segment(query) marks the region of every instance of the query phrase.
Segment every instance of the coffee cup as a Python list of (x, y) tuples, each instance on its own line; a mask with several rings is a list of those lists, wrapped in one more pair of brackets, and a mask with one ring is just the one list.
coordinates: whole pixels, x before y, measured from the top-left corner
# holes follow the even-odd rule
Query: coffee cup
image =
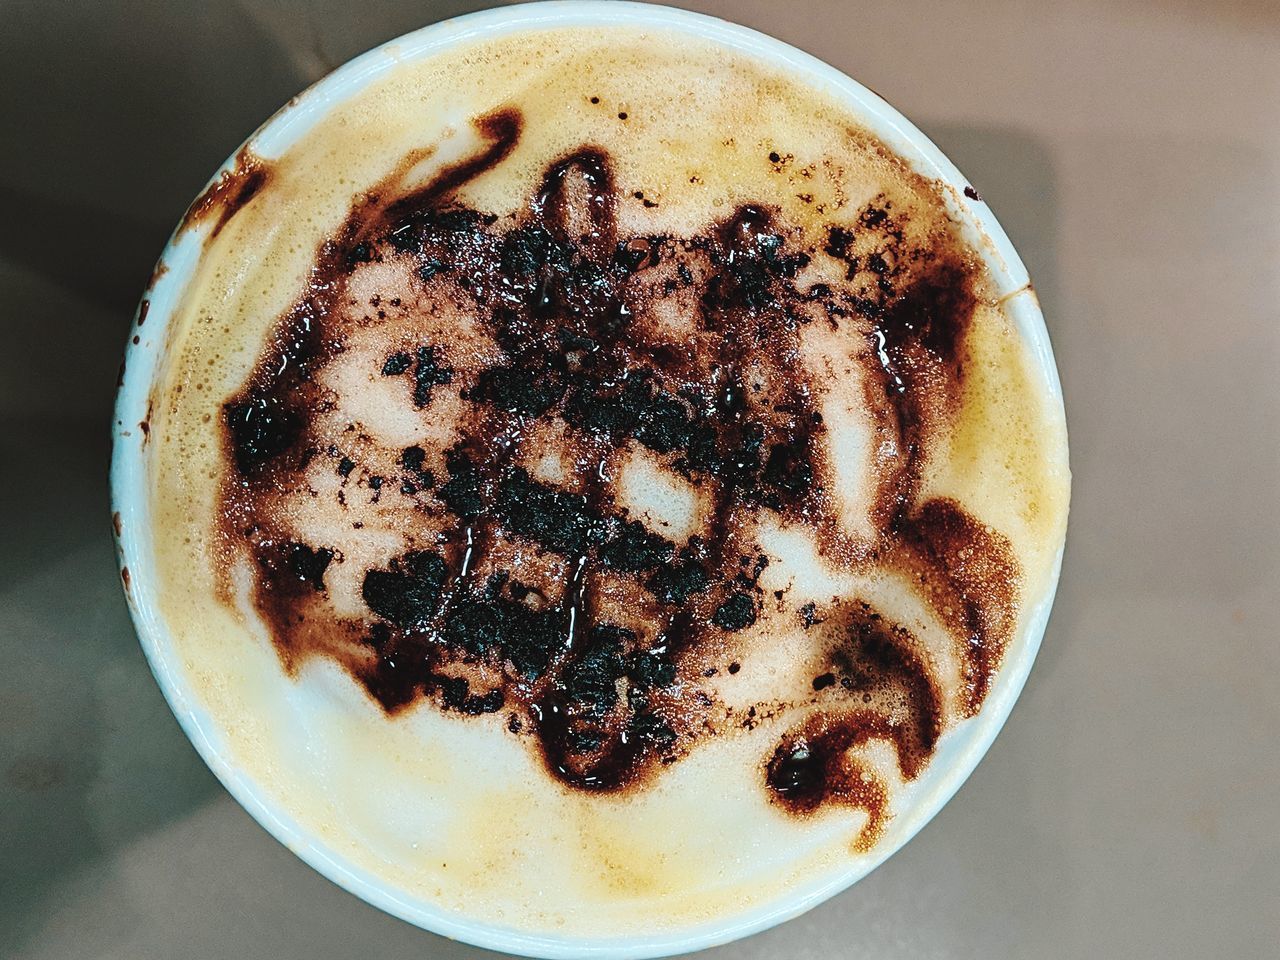
[[(626, 3), (534, 3), (476, 14), (419, 30), (351, 61), (292, 101), (246, 141), (214, 178), (167, 246), (137, 315), (136, 341), (127, 349), (115, 421), (112, 490), (124, 586), (145, 652), (182, 728), (234, 797), (268, 830), (321, 873), (376, 906), (429, 930), (484, 947), (536, 957), (645, 957), (687, 952), (748, 935), (799, 914), (854, 883), (908, 841), (941, 808), (972, 771), (1007, 718), (1030, 669), (1047, 621), (1060, 561), (1060, 539), (1019, 619), (978, 710), (941, 736), (926, 768), (897, 795), (894, 812), (873, 845), (841, 860), (837, 867), (790, 875), (773, 890), (755, 899), (726, 887), (688, 916), (633, 927), (620, 936), (578, 928), (559, 934), (553, 921), (452, 910), (423, 887), (412, 887), (357, 852), (361, 833), (323, 828), (324, 816), (263, 778), (262, 767), (249, 764), (209, 690), (225, 683), (192, 658), (173, 632), (172, 597), (161, 596), (163, 578), (157, 566), (154, 463), (160, 407), (174, 400), (159, 388), (174, 357), (174, 320), (207, 265), (211, 243), (268, 182), (267, 169), (322, 123), (348, 107), (364, 90), (401, 70), (469, 45), (554, 28), (602, 27), (691, 38), (786, 73), (844, 106), (875, 138), (919, 175), (940, 184), (959, 230), (980, 257), (992, 285), (989, 294), (1032, 359), (1035, 392), (1048, 403), (1054, 423), (1061, 422), (1061, 393), (1043, 318), (1025, 270), (995, 219), (965, 179), (925, 137), (878, 97), (832, 68), (761, 34), (710, 18), (668, 8)], [(465, 849), (476, 851), (470, 872), (503, 870), (504, 850), (485, 843), (497, 808), (472, 827)], [(625, 816), (607, 841), (594, 847), (604, 857), (644, 859), (643, 838), (627, 839)], [(307, 715), (322, 718), (354, 708), (341, 681), (327, 675), (318, 680), (326, 706)], [(624, 865), (614, 872), (628, 897), (635, 888), (669, 882), (655, 870), (638, 872)], [(500, 753), (486, 761), (493, 784), (525, 776)], [(460, 754), (481, 745), (485, 736), (469, 732), (455, 737)], [(274, 662), (274, 652), (266, 641), (251, 664), (265, 672)], [(679, 763), (651, 792), (673, 790), (686, 765)], [(749, 835), (750, 827), (727, 820), (717, 826), (726, 835)], [(432, 781), (429, 772), (417, 782), (423, 790), (449, 791), (448, 783)], [(389, 750), (413, 749), (413, 737), (400, 730)], [(376, 779), (379, 770), (371, 766), (350, 776)], [(327, 800), (322, 813), (342, 812), (342, 803)], [(1058, 467), (1065, 476), (1065, 434)], [(695, 856), (715, 856), (714, 842)]]

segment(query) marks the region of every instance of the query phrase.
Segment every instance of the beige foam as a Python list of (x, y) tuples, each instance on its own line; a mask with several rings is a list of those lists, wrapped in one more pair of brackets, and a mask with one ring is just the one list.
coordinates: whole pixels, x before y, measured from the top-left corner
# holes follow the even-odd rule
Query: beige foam
[[(656, 207), (624, 201), (618, 213), (622, 230), (692, 232), (744, 201), (765, 201), (812, 238), (881, 192), (905, 205), (916, 200), (917, 180), (864, 133), (848, 111), (784, 76), (699, 40), (634, 30), (572, 30), (530, 34), (453, 50), (425, 63), (401, 66), (337, 110), (273, 165), (271, 182), (218, 234), (172, 322), (169, 356), (156, 386), (151, 475), (162, 612), (204, 706), (220, 719), (234, 760), (299, 820), (342, 855), (408, 894), (461, 914), (524, 929), (576, 935), (625, 935), (674, 928), (750, 909), (799, 884), (815, 884), (847, 867), (865, 814), (848, 809), (798, 821), (771, 807), (759, 782), (777, 732), (766, 725), (725, 735), (666, 772), (650, 789), (626, 799), (576, 794), (544, 775), (537, 757), (495, 717), (462, 719), (421, 706), (389, 720), (335, 663), (315, 659), (290, 678), (243, 602), (230, 609), (217, 596), (214, 566), (223, 561), (209, 537), (220, 475), (219, 403), (239, 388), (279, 314), (295, 300), (320, 240), (344, 219), (353, 196), (385, 178), (411, 150), (435, 148), (408, 176), (417, 179), (474, 145), (469, 119), (513, 102), (526, 113), (525, 135), (507, 164), (469, 186), (461, 199), (474, 207), (507, 214), (529, 195), (547, 162), (586, 142), (611, 151), (622, 197), (641, 191)], [(1025, 572), (1024, 607), (1040, 596), (1063, 535), (1067, 496), (1064, 427), (1039, 373), (1000, 310), (986, 308), (966, 346), (969, 375), (952, 442), (929, 465), (926, 490), (957, 499), (1010, 540)], [(956, 670), (937, 626), (901, 584), (852, 577), (824, 566), (800, 532), (774, 529), (769, 583), (823, 600), (852, 591), (866, 592), (912, 627), (945, 678)], [(366, 430), (392, 446), (430, 440), (434, 426), (407, 418), (365, 358), (325, 371)], [(856, 536), (867, 507), (861, 477), (878, 439), (844, 386), (824, 409), (847, 435), (837, 467)], [(363, 560), (388, 558), (406, 547), (404, 525), (390, 514), (337, 540), (352, 576), (335, 567), (334, 601), (355, 612)], [(685, 490), (667, 490), (638, 461), (617, 465), (635, 510), (676, 528), (699, 508)], [(770, 667), (715, 681), (726, 702), (749, 703), (806, 679), (806, 667), (782, 648)], [(877, 744), (867, 757), (890, 778), (893, 767)], [(679, 316), (656, 318), (678, 332)], [(832, 350), (831, 376), (844, 375)], [(324, 516), (295, 518), (324, 527)]]

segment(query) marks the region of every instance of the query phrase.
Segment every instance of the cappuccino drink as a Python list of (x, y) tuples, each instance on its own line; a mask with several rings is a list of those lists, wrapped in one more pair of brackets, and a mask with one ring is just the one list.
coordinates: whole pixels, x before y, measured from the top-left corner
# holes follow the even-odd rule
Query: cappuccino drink
[(187, 214), (204, 250), (170, 318), (149, 419), (148, 481), (158, 609), (199, 712), (220, 732), (230, 764), (331, 855), (400, 897), (476, 923), (559, 938), (612, 938), (695, 928), (763, 909), (797, 889), (816, 891), (893, 841), (949, 737), (980, 713), (1030, 615), (1052, 585), (1067, 509), (1066, 435), (1059, 402), (1007, 310), (961, 196), (898, 157), (838, 96), (763, 59), (685, 31), (636, 26), (548, 26), (467, 40), (387, 68), (271, 158), (248, 147)]

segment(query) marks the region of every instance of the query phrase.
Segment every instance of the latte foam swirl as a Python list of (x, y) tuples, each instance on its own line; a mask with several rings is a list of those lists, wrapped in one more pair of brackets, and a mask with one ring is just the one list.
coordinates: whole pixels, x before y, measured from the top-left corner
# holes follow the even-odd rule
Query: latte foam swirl
[[(504, 218), (460, 203), (457, 189), (500, 165), (521, 137), (521, 114), (510, 108), (477, 120), (478, 149), (409, 190), (402, 170), (355, 205), (341, 231), (323, 247), (304, 294), (286, 314), (243, 391), (224, 406), (228, 455), (222, 515), (224, 538), (255, 559), (254, 602), (288, 666), (315, 654), (339, 659), (389, 713), (423, 698), (458, 714), (504, 713), (511, 732), (531, 736), (554, 777), (583, 790), (638, 788), (705, 740), (754, 721), (766, 703), (729, 707), (702, 682), (785, 633), (807, 632), (834, 664), (805, 691), (775, 690), (767, 703), (773, 725), (795, 712), (799, 727), (783, 732), (764, 782), (789, 809), (807, 811), (826, 801), (868, 808), (867, 844), (880, 830), (884, 789), (871, 787), (848, 747), (875, 737), (893, 742), (904, 777), (918, 774), (942, 730), (948, 698), (964, 716), (979, 708), (1014, 625), (1018, 567), (1006, 542), (948, 499), (919, 500), (920, 471), (957, 401), (963, 372), (956, 353), (979, 295), (973, 255), (879, 197), (813, 245), (765, 203), (747, 203), (695, 235), (623, 233), (616, 220), (621, 197), (607, 152), (587, 145), (552, 163), (522, 209)], [(761, 584), (772, 557), (761, 526), (802, 533), (837, 570), (904, 570), (953, 637), (962, 688), (949, 694), (911, 635), (856, 596), (827, 598)], [(863, 515), (852, 517), (823, 410), (854, 384), (872, 451), (862, 464)], [(639, 463), (696, 505), (681, 524), (622, 492)], [(858, 367), (843, 385), (833, 357)]]

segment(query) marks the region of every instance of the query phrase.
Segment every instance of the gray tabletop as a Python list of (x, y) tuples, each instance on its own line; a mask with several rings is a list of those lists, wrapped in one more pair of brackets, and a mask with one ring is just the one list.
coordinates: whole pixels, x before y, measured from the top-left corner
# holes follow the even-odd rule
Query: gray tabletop
[[(981, 0), (945, 8), (926, 2), (722, 2), (689, 4), (761, 28), (828, 60), (878, 91), (919, 124), (978, 186), (1021, 251), (1042, 297), (1065, 385), (1076, 487), (1062, 587), (1039, 661), (1008, 725), (970, 781), (927, 829), (866, 881), (795, 922), (711, 953), (727, 957), (1276, 957), (1280, 947), (1280, 693), (1280, 7), (1269, 0), (1065, 0), (1052, 4)], [(267, 835), (220, 789), (170, 717), (138, 648), (119, 589), (107, 518), (108, 411), (131, 308), (174, 221), (214, 168), (267, 114), (330, 67), (387, 38), (481, 3), (305, 0), (85, 0), (57, 3), (0, 2), (0, 604), (0, 958), (438, 957), (477, 960), (483, 955), (388, 918), (320, 878)]]

